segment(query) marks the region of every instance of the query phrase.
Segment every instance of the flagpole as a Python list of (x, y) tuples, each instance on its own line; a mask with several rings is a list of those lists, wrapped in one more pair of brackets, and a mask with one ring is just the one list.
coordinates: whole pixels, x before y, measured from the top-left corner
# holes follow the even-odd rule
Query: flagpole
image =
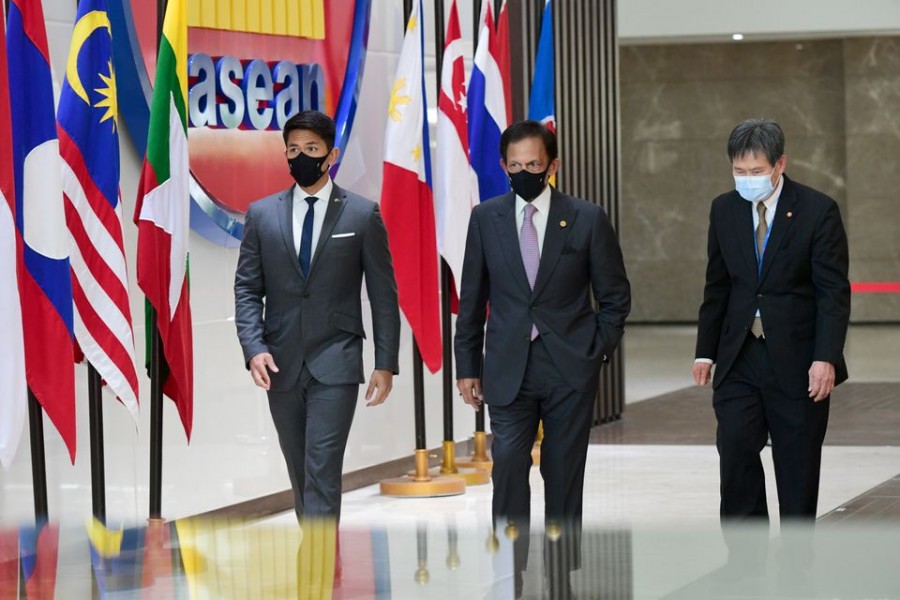
[(102, 387), (101, 376), (92, 364), (88, 361), (88, 386), (91, 454), (92, 506), (93, 516), (102, 523), (106, 524), (105, 464), (104, 451), (103, 412), (101, 391)]
[[(473, 439), (473, 453), (466, 459), (459, 461), (458, 464), (487, 470), (491, 470), (493, 463), (491, 459), (487, 454), (486, 445), (485, 418), (485, 412), (486, 408), (483, 404), (475, 413), (475, 429)], [(474, 17), (475, 21), (473, 29), (473, 47), (477, 49), (478, 39), (482, 24), (480, 20), (480, 5), (474, 12)], [(496, 7), (495, 0), (491, 0)]]
[[(445, 259), (441, 257), (440, 262), (442, 338), (443, 346), (442, 382), (443, 386), (443, 460), (438, 472), (442, 475), (447, 475), (464, 479), (467, 485), (481, 485), (489, 483), (490, 475), (485, 469), (471, 468), (478, 465), (464, 464), (456, 461), (456, 449), (453, 422), (454, 407), (453, 374), (453, 356), (451, 302), (453, 293), (453, 276), (451, 268)], [(444, 50), (446, 42), (444, 8), (444, 0), (434, 0), (435, 22), (435, 47), (437, 87), (439, 91), (442, 84)]]
[[(88, 371), (88, 393), (90, 436), (91, 470), (92, 512), (93, 516), (102, 523), (106, 524), (105, 464), (105, 458), (103, 424), (102, 389), (102, 380), (99, 374), (90, 361), (86, 361)], [(75, 0), (77, 12), (79, 0)]]
[(150, 328), (151, 342), (150, 370), (151, 392), (150, 473), (150, 482), (149, 515), (150, 519), (161, 519), (162, 456), (163, 422), (163, 401), (161, 376), (162, 372), (161, 365), (162, 356), (160, 339), (157, 324), (158, 316), (155, 309), (151, 305), (149, 312), (148, 327)]
[[(154, 307), (150, 306), (148, 324), (150, 329), (151, 341), (150, 369), (151, 389), (150, 475), (149, 506), (149, 516), (151, 520), (161, 520), (161, 514), (163, 420), (162, 367), (162, 347), (157, 322), (159, 318)], [(157, 56), (159, 51), (159, 46), (163, 33), (163, 28), (167, 4), (167, 0), (157, 0)]]
[(27, 394), (28, 398), (33, 485), (34, 506), (36, 523), (46, 522), (48, 518), (48, 507), (46, 465), (43, 428), (43, 411), (37, 399), (29, 387)]

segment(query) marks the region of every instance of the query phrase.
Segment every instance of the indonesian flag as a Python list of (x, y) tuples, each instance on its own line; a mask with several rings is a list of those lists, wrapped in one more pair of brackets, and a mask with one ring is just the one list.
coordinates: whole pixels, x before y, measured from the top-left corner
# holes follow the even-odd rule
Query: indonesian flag
[(414, 4), (407, 26), (395, 79), (392, 87), (386, 131), (381, 208), (387, 230), (398, 286), (399, 304), (410, 325), (425, 364), (432, 373), (438, 372), (442, 363), (442, 344), (439, 308), (439, 282), (435, 218), (430, 176), (431, 170), (423, 66), (422, 6), (420, 0)]
[[(0, 464), (7, 468), (14, 458), (24, 427), (27, 402), (27, 389), (25, 375), (23, 329), (17, 272), (21, 254), (21, 240), (16, 228), (15, 219), (16, 199), (14, 187), (12, 144), (12, 127), (7, 80), (5, 27), (0, 23)], [(5, 597), (2, 592), (5, 588), (0, 586), (0, 597)]]
[(137, 267), (138, 284), (157, 313), (157, 325), (168, 370), (163, 392), (175, 402), (188, 439), (191, 433), (193, 401), (193, 363), (191, 319), (187, 273), (189, 229), (189, 171), (186, 120), (187, 88), (187, 0), (169, 0), (160, 41), (156, 75), (152, 99), (147, 151), (143, 164), (134, 217), (138, 230)]
[(470, 164), (467, 124), (467, 109), (464, 56), (456, 0), (452, 1), (447, 31), (438, 102), (436, 191), (438, 212), (438, 241), (441, 254), (450, 266), (458, 290), (461, 283), (462, 270), (469, 219), (473, 206), (479, 203), (478, 183), (477, 176)]

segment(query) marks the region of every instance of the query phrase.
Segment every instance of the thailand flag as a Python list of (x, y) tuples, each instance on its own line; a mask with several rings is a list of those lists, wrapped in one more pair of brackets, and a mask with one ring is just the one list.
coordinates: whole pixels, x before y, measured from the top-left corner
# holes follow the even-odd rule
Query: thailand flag
[(481, 25), (468, 92), (469, 136), (471, 163), (477, 174), (481, 201), (507, 193), (510, 189), (509, 180), (500, 163), (500, 136), (510, 123), (502, 66), (508, 63), (508, 38), (505, 54), (502, 40), (498, 36), (493, 15), (492, 0), (483, 0), (480, 21)]
[(20, 277), (26, 374), (28, 385), (63, 438), (73, 463), (76, 445), (74, 374), (73, 303), (69, 255), (69, 235), (66, 223), (62, 189), (61, 170), (47, 38), (40, 0), (12, 0), (9, 7), (7, 35), (10, 104), (13, 121), (12, 133), (16, 207), (16, 225), (24, 241), (23, 268)]

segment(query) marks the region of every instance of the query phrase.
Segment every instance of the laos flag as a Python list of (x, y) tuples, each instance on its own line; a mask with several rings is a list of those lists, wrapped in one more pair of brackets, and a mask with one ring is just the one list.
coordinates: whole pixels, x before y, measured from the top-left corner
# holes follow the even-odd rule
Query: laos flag
[(69, 236), (65, 217), (61, 179), (61, 168), (47, 39), (40, 0), (12, 0), (9, 6), (7, 29), (7, 49), (12, 130), (16, 212), (16, 225), (24, 241), (23, 266), (19, 281), (22, 309), (26, 376), (27, 384), (62, 437), (74, 464), (76, 441), (74, 377), (73, 306), (69, 251)]

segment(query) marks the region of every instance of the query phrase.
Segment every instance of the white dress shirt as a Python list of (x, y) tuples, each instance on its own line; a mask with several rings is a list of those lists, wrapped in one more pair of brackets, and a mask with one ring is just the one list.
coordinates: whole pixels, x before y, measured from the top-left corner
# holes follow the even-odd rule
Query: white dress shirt
[[(538, 240), (539, 254), (542, 251), (549, 215), (551, 196), (551, 189), (548, 184), (544, 189), (531, 203), (536, 209), (532, 217), (532, 221), (537, 231)], [(520, 239), (521, 237), (521, 230), (525, 215), (525, 207), (528, 203), (516, 194), (516, 229)]]
[[(333, 182), (329, 176), (326, 183), (314, 196), (318, 199), (314, 205), (313, 226), (310, 264), (312, 264), (321, 231), (323, 226), (325, 214), (333, 189)], [(293, 191), (293, 221), (292, 225), (295, 255), (299, 257), (303, 225), (309, 206), (305, 199), (309, 196), (296, 184)]]
[[(766, 221), (769, 233), (770, 233), (776, 210), (777, 205), (783, 185), (783, 174), (779, 179), (774, 191), (770, 197), (762, 203), (766, 206)], [(756, 237), (756, 230), (759, 224), (759, 217), (757, 203), (752, 203), (753, 239), (755, 244)], [(703, 362), (701, 363), (713, 364), (714, 360), (704, 357), (695, 358), (695, 363)], [(758, 309), (754, 317), (760, 317), (761, 315)]]

